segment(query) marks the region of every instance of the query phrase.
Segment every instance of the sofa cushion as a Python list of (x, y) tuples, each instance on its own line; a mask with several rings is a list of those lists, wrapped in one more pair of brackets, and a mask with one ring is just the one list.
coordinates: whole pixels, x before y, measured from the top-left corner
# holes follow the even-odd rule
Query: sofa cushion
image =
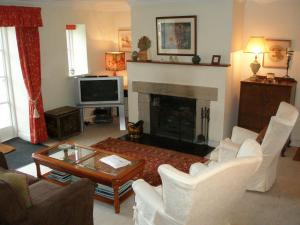
[(40, 180), (39, 179), (31, 175), (27, 174), (24, 173), (16, 170), (11, 170), (9, 171), (24, 175), (27, 177), (28, 185), (31, 185), (36, 182)]
[(29, 186), (29, 189), (33, 205), (37, 205), (54, 195), (55, 195), (55, 193), (61, 189), (61, 187), (55, 184), (42, 180), (40, 181), (35, 183)]
[(29, 193), (27, 177), (25, 175), (21, 174), (20, 174), (6, 170), (1, 169), (0, 172), (0, 180), (1, 180), (9, 184), (15, 192), (18, 197), (24, 204), (27, 208), (31, 206), (32, 206), (31, 198)]

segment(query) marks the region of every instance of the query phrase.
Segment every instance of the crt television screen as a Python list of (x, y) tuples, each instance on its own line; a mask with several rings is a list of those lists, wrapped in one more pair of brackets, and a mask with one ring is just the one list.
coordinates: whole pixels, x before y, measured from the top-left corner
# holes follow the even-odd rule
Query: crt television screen
[(81, 101), (83, 102), (104, 101), (118, 101), (118, 81), (116, 80), (82, 80), (81, 82), (80, 80)]

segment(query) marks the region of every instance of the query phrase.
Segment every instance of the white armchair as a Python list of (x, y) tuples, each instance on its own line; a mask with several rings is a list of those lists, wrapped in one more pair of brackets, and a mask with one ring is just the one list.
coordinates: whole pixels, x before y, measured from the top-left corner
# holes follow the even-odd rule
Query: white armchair
[[(285, 102), (281, 102), (275, 116), (271, 117), (271, 119), (267, 129), (261, 145), (263, 154), (263, 162), (261, 166), (257, 172), (253, 177), (249, 183), (248, 190), (264, 192), (269, 190), (272, 186), (275, 181), (277, 172), (277, 166), (280, 153), (282, 149), (287, 141), (296, 122), (298, 117), (298, 110), (293, 106)], [(241, 144), (246, 138), (256, 139), (258, 134), (243, 128), (238, 127), (234, 127), (231, 139), (228, 138), (222, 141), (218, 147), (211, 153), (209, 158), (213, 161), (218, 162), (224, 162), (233, 158), (235, 158), (239, 150)]]
[(260, 146), (255, 140), (247, 140), (242, 146), (238, 154), (237, 158), (229, 162), (216, 164), (213, 166), (209, 167), (199, 163), (193, 164), (190, 169), (190, 174), (184, 173), (169, 165), (161, 165), (158, 170), (162, 180), (162, 186), (156, 188), (150, 185), (143, 180), (138, 180), (133, 183), (133, 189), (136, 195), (135, 200), (136, 204), (134, 208), (135, 214), (134, 219), (136, 225), (225, 225), (229, 224), (231, 209), (239, 200), (245, 191), (249, 179), (259, 166), (262, 160), (262, 155)]

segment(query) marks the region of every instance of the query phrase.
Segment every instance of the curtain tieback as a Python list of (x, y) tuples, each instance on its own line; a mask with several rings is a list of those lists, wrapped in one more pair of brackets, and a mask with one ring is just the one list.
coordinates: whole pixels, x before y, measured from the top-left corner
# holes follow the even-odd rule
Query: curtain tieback
[(37, 106), (37, 102), (41, 94), (40, 91), (38, 95), (35, 99), (30, 98), (30, 100), (29, 98), (30, 102), (34, 105), (33, 116), (33, 118), (38, 119), (36, 118), (40, 118), (39, 111), (38, 113)]

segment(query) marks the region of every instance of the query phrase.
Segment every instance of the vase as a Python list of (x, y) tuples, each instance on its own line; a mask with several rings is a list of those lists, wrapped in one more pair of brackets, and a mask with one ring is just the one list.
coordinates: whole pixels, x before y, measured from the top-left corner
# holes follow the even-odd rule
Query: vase
[(148, 51), (146, 50), (142, 51), (139, 51), (139, 60), (142, 61), (147, 61), (148, 59)]

